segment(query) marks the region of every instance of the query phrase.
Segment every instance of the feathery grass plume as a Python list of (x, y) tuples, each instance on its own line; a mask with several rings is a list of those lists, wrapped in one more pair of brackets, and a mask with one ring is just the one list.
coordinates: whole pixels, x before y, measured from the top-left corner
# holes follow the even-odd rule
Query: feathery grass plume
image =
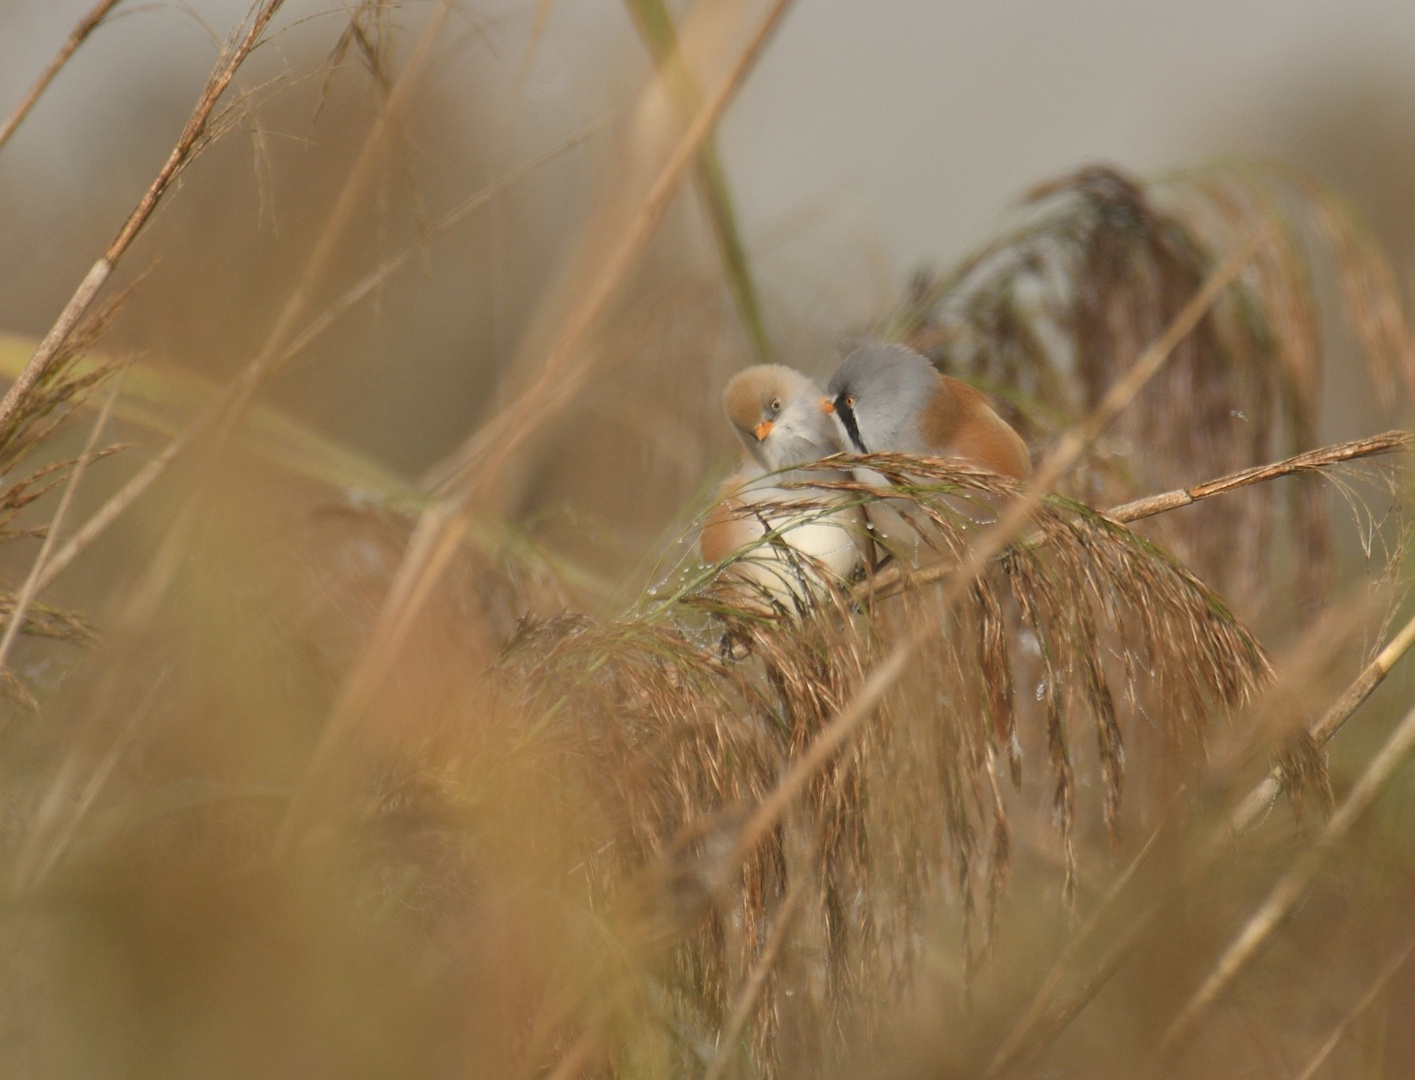
[[(945, 277), (921, 276), (884, 331), (922, 350), (943, 369), (970, 379), (999, 396), (1005, 414), (1033, 445), (1051, 438), (1094, 404), (1194, 291), (1221, 254), (1266, 221), (1279, 223), (1276, 241), (1260, 248), (1253, 269), (1225, 295), (1077, 473), (1070, 492), (1091, 505), (1104, 505), (1315, 448), (1324, 363), (1312, 275), (1329, 267), (1341, 283), (1344, 306), (1378, 392), (1389, 405), (1410, 398), (1413, 346), (1399, 296), (1383, 257), (1332, 198), (1308, 180), (1256, 167), (1204, 170), (1143, 184), (1111, 168), (1091, 168), (1033, 189), (1013, 225)], [(1148, 527), (1205, 580), (1249, 611), (1275, 595), (1266, 587), (1282, 522), (1288, 534), (1300, 610), (1311, 610), (1328, 589), (1331, 538), (1325, 505), (1313, 481), (1298, 480), (1278, 516), (1279, 489), (1266, 487), (1199, 514), (1178, 516)]]
[(0, 475), (8, 474), (34, 449), (50, 437), (71, 414), (73, 409), (84, 402), (91, 391), (110, 377), (121, 365), (121, 360), (111, 357), (95, 359), (93, 347), (107, 330), (137, 284), (104, 304), (76, 327), (56, 353), (53, 360), (36, 379), (29, 394), (22, 398), (0, 430)]
[[(113, 358), (83, 365), (79, 360), (105, 332), (131, 292), (131, 288), (114, 297), (82, 321), (56, 353), (53, 361), (39, 376), (0, 429), (0, 476), (7, 479), (0, 487), (0, 543), (46, 537), (51, 526), (31, 521), (38, 502), (65, 483), (79, 463), (79, 458), (52, 459), (24, 474), (20, 467), (33, 456), (42, 455), (94, 389), (110, 379), (122, 364)], [(29, 602), (23, 611), (20, 632), (28, 636), (50, 638), (70, 645), (85, 644), (94, 638), (92, 622), (81, 614)], [(29, 710), (35, 708), (35, 699), (21, 678), (7, 668), (0, 677), (0, 686), (10, 698)], [(11, 621), (16, 609), (18, 594), (8, 588), (0, 591), (0, 626)], [(89, 462), (109, 457), (125, 448), (119, 444), (95, 450)]]
[(380, 94), (386, 96), (393, 84), (392, 59), (393, 36), (391, 18), (395, 3), (391, 0), (360, 0), (347, 14), (347, 25), (332, 47), (327, 62), (328, 71), (318, 99), (315, 116), (324, 105), (332, 82), (350, 51), (354, 52)]
[[(726, 1019), (728, 974), (746, 972), (761, 953), (790, 888), (805, 887), (808, 897), (789, 937), (801, 967), (789, 1001), (772, 982), (760, 992), (750, 1038), (757, 1064), (769, 1070), (816, 1061), (847, 1034), (870, 1030), (911, 977), (922, 915), (945, 877), (962, 909), (966, 935), (981, 898), (991, 926), (1010, 856), (1009, 774), (1029, 803), (1046, 790), (1072, 893), (1078, 808), (1078, 776), (1098, 772), (1102, 804), (1094, 813), (1113, 834), (1119, 827), (1127, 744), (1159, 721), (1157, 759), (1192, 758), (1210, 719), (1244, 703), (1269, 672), (1264, 651), (1214, 594), (1156, 546), (1076, 502), (1056, 496), (1037, 511), (1035, 535), (1012, 546), (954, 610), (939, 609), (939, 585), (915, 585), (907, 572), (888, 596), (815, 575), (813, 587), (767, 604), (730, 571), (755, 555), (749, 547), (607, 624), (579, 616), (526, 623), (498, 663), (498, 677), (536, 738), (554, 738), (583, 761), (604, 820), (623, 823), (600, 872), (611, 882), (698, 836), (692, 883), (697, 929), (676, 951), (674, 992), (687, 1026), (718, 1030)], [(753, 805), (846, 702), (894, 641), (922, 625), (931, 627), (928, 646), (872, 724), (810, 784), (798, 810), (750, 855), (739, 879), (722, 880), (707, 841), (738, 808)], [(923, 535), (943, 559), (958, 559), (978, 524), (972, 513), (1018, 494), (1017, 486), (967, 466), (880, 453), (840, 462), (873, 469), (896, 484), (888, 498), (918, 511)], [(841, 496), (866, 503), (882, 498), (877, 490), (851, 480), (797, 485), (797, 496), (767, 510), (797, 517), (839, 509)], [(786, 1030), (815, 1032), (816, 1047), (779, 1043)], [(767, 551), (780, 541), (768, 535), (754, 546)]]

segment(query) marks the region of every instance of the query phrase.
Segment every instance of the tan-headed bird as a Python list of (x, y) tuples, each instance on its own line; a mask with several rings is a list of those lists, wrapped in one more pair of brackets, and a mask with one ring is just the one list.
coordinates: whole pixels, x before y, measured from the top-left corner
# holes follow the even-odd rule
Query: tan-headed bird
[(759, 365), (740, 372), (729, 383), (723, 396), (727, 414), (746, 451), (741, 469), (721, 486), (718, 505), (710, 513), (699, 541), (703, 561), (714, 563), (766, 536), (769, 531), (781, 530), (777, 541), (762, 544), (733, 565), (732, 572), (777, 599), (807, 595), (806, 583), (820, 580), (822, 571), (832, 579), (848, 580), (860, 562), (865, 520), (858, 506), (785, 509), (782, 504), (845, 502), (809, 489), (784, 489), (784, 483), (839, 480), (845, 475), (836, 469), (801, 469), (841, 449), (832, 419), (820, 409), (821, 387), (808, 377), (784, 365)]

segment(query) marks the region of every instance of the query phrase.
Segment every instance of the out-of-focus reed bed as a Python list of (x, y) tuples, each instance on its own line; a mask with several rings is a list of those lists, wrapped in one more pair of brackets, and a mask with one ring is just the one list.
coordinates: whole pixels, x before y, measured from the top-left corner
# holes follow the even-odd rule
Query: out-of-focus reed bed
[[(647, 53), (635, 102), (512, 166), (438, 206), (413, 165), (423, 136), (449, 146), (453, 110), (428, 88), (456, 61), (463, 8), (362, 2), (331, 13), (263, 0), (227, 41), (173, 152), (43, 339), (0, 338), (15, 386), (0, 405), (0, 539), (5, 540), (3, 806), (4, 1069), (17, 1075), (782, 1076), (811, 1075), (1377, 1075), (1411, 1047), (1409, 788), (1397, 781), (1415, 733), (1394, 669), (1415, 637), (1405, 618), (1404, 432), (1319, 447), (1323, 280), (1334, 281), (1378, 396), (1394, 417), (1409, 410), (1413, 351), (1400, 300), (1376, 245), (1314, 183), (1273, 167), (1229, 167), (1148, 183), (1098, 168), (1040, 187), (996, 241), (951, 274), (925, 280), (863, 335), (905, 339), (997, 396), (1038, 457), (1027, 487), (958, 464), (883, 454), (834, 462), (883, 475), (927, 557), (861, 534), (871, 564), (851, 581), (828, 579), (777, 532), (711, 566), (692, 552), (704, 495), (730, 453), (717, 395), (736, 367), (778, 353), (823, 376), (834, 361), (780, 337), (738, 229), (711, 133), (789, 5), (710, 2), (678, 27), (662, 3), (627, 4)], [(406, 430), (432, 464), (418, 482), (292, 418), (320, 386), (310, 366), (378, 365), (390, 325), (421, 355), (468, 293), (505, 291), (514, 270), (527, 282), (458, 347), (468, 413), (451, 448)], [(570, 240), (498, 259), (545, 224), (502, 203), (579, 147), (598, 158), (543, 194), (545, 216)], [(823, 515), (885, 497), (841, 471), (839, 481), (797, 485), (770, 514)], [(193, 311), (220, 321), (227, 351), (201, 375), (165, 368), (150, 342), (203, 333)], [(232, 180), (233, 131), (253, 132), (257, 197)], [(495, 242), (460, 248), (452, 283), (438, 251), (486, 213)], [(290, 160), (269, 154), (273, 124), (329, 135)], [(518, 91), (554, 5), (526, 10)], [(118, 4), (100, 3), (56, 61), (82, 63), (84, 42)], [(263, 210), (294, 202), (302, 213), (279, 244), (263, 233)], [(762, 592), (737, 571), (765, 559), (795, 584)], [(45, 76), (0, 135), (41, 122)], [(445, 394), (387, 355), (401, 393)], [(1341, 531), (1360, 539), (1361, 564), (1334, 573)], [(363, 126), (344, 89), (360, 70), (370, 89)], [(184, 274), (128, 261), (169, 245)], [(229, 244), (196, 243), (204, 213)]]
[[(1109, 168), (1092, 168), (1035, 189), (1015, 212), (1019, 220), (949, 275), (921, 275), (886, 329), (1004, 398), (1011, 418), (1032, 442), (1054, 437), (1093, 407), (1131, 358), (1160, 332), (1204, 279), (1211, 251), (1229, 249), (1259, 227), (1271, 235), (1245, 270), (1244, 287), (1227, 293), (1175, 350), (1173, 359), (1115, 424), (1072, 485), (1075, 495), (1097, 505), (1112, 505), (1147, 491), (1184, 485), (1193, 478), (1232, 472), (1315, 446), (1325, 377), (1324, 344), (1340, 338), (1322, 325), (1317, 300), (1333, 264), (1341, 311), (1381, 405), (1389, 413), (1415, 389), (1415, 354), (1397, 290), (1379, 248), (1339, 206), (1334, 196), (1304, 177), (1271, 165), (1217, 165), (1142, 185)], [(1157, 534), (1208, 581), (1254, 612), (1273, 601), (1267, 586), (1274, 541), (1287, 538), (1295, 598), (1307, 611), (1324, 598), (1331, 571), (1330, 523), (1320, 480), (1308, 479), (1283, 489), (1261, 485), (1211, 510), (1202, 529), (1184, 529), (1174, 517), (1156, 523)]]

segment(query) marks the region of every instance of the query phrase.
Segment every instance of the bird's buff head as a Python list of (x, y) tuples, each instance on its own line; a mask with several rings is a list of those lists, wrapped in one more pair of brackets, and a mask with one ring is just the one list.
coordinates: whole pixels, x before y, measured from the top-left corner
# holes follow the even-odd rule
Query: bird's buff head
[(729, 382), (724, 395), (726, 411), (735, 431), (755, 460), (768, 471), (792, 468), (813, 462), (838, 451), (840, 447), (831, 420), (819, 407), (821, 392), (818, 384), (793, 369), (780, 365), (760, 365), (741, 371)]

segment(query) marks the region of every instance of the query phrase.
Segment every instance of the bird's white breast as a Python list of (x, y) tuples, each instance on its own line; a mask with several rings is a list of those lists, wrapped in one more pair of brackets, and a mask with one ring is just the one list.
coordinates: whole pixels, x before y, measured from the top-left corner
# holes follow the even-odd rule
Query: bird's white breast
[[(802, 508), (788, 505), (821, 498), (808, 490), (787, 490), (763, 484), (748, 484), (735, 495), (747, 509), (741, 523), (745, 543), (757, 543), (736, 565), (738, 573), (777, 598), (803, 597), (819, 582), (823, 571), (836, 583), (849, 579), (859, 562), (864, 532), (864, 519), (858, 507), (847, 506), (835, 511), (824, 507)], [(774, 541), (760, 542), (771, 531), (779, 531)]]

